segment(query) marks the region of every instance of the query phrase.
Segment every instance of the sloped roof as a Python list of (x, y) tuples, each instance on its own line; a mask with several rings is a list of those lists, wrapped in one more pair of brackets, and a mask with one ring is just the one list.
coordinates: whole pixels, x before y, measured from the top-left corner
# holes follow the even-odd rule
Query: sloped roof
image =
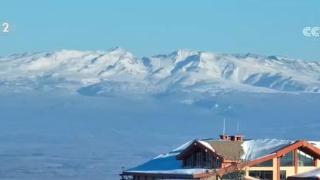
[(182, 164), (180, 160), (176, 160), (176, 156), (180, 154), (183, 150), (189, 146), (193, 141), (190, 141), (186, 143), (171, 151), (167, 153), (158, 155), (158, 156), (153, 159), (146, 162), (136, 167), (127, 170), (122, 174), (158, 174), (165, 175), (174, 174), (178, 176), (186, 175), (190, 175), (190, 176), (194, 174), (204, 173), (208, 171), (208, 169), (196, 168), (182, 168)]
[[(211, 151), (221, 157), (225, 160), (237, 161), (242, 160), (246, 161), (251, 160), (271, 154), (284, 147), (295, 142), (290, 140), (268, 139), (247, 140), (243, 141), (227, 141), (212, 139), (204, 139), (202, 140), (194, 140), (192, 144), (197, 143), (203, 147)], [(183, 156), (190, 147), (191, 142), (178, 156)]]
[(240, 141), (228, 141), (212, 140), (208, 140), (206, 141), (215, 151), (215, 153), (227, 160), (240, 160), (240, 159), (244, 153), (242, 145), (244, 143)]
[(242, 147), (244, 152), (242, 155), (241, 159), (246, 161), (251, 160), (257, 159), (257, 158), (265, 156), (269, 154), (271, 154), (282, 148), (291, 144), (295, 142), (291, 140), (270, 139), (258, 139), (256, 140), (247, 140), (243, 142)]
[[(242, 142), (230, 141), (223, 141), (211, 139), (204, 139), (202, 140), (194, 140), (190, 141), (167, 153), (162, 154), (147, 162), (143, 164), (125, 171), (124, 174), (160, 174), (191, 175), (203, 173), (207, 172), (210, 169), (193, 168), (187, 169), (182, 167), (182, 162), (175, 158), (192, 145), (195, 141), (199, 143), (213, 152), (223, 157), (228, 160), (247, 160), (249, 161), (276, 153), (277, 151), (286, 147), (296, 142), (295, 141), (274, 139), (266, 139), (250, 140), (246, 140)], [(310, 142), (310, 144), (314, 145), (319, 148), (320, 142)]]

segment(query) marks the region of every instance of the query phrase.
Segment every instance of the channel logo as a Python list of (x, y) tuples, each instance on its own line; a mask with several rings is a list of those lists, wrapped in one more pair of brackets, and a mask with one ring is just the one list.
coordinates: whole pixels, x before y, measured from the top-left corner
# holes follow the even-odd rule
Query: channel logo
[(320, 26), (318, 26), (312, 27), (308, 26), (303, 28), (302, 32), (305, 37), (318, 37), (319, 39), (320, 35)]

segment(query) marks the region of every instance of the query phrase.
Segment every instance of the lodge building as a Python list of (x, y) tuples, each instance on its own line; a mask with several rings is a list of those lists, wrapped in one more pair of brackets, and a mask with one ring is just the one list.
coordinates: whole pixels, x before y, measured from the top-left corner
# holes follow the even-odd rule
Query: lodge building
[(121, 180), (134, 180), (181, 179), (211, 180), (228, 179), (254, 179), (277, 180), (293, 179), (300, 174), (317, 171), (320, 166), (320, 142), (316, 142), (301, 140), (296, 141), (271, 139), (246, 140), (240, 135), (231, 136), (221, 135), (219, 139), (198, 139), (190, 141), (176, 149), (168, 153), (159, 155), (159, 156), (139, 166), (121, 172)]

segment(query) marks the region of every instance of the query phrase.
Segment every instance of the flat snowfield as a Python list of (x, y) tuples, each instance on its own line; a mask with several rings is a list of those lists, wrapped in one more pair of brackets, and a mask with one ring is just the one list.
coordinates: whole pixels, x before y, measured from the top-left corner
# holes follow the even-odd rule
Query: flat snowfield
[(0, 179), (13, 180), (21, 179), (28, 180), (67, 180), (117, 180), (122, 166), (127, 168), (136, 166), (162, 153), (168, 152), (189, 140), (197, 138), (215, 138), (222, 130), (223, 118), (226, 118), (227, 133), (233, 134), (237, 132), (237, 122), (241, 123), (239, 132), (244, 134), (249, 138), (313, 139), (311, 140), (320, 140), (318, 129), (320, 124), (319, 120), (320, 94), (254, 94), (232, 93), (206, 99), (193, 104), (186, 104), (174, 101), (172, 97), (124, 98), (114, 96), (108, 97), (97, 97), (77, 95), (50, 93), (34, 93), (30, 94), (4, 94), (0, 96), (0, 158)]

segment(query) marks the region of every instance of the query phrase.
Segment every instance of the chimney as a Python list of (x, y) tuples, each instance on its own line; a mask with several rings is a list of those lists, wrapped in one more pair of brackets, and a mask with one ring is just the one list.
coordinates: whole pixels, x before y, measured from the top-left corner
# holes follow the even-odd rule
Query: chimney
[(230, 135), (232, 136), (225, 135), (221, 135), (219, 136), (221, 141), (243, 141), (244, 140), (244, 136), (242, 135)]
[(244, 141), (244, 136), (242, 135), (236, 135), (235, 138), (236, 141)]
[(219, 136), (220, 138), (220, 140), (225, 141), (230, 140), (228, 135), (223, 134)]

